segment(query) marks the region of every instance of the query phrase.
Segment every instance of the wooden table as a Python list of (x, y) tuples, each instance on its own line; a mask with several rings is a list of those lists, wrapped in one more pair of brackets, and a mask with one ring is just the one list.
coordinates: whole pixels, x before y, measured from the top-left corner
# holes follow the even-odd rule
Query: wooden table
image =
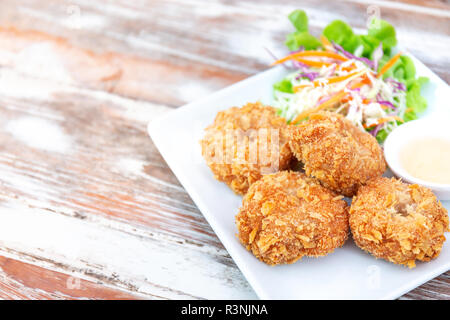
[[(255, 294), (195, 205), (169, 169), (146, 133), (146, 125), (153, 118), (265, 69), (272, 60), (263, 47), (282, 55), (284, 36), (293, 29), (285, 16), (293, 9), (302, 7), (309, 13), (312, 32), (317, 34), (326, 23), (338, 17), (348, 21), (358, 30), (364, 29), (368, 14), (381, 10), (381, 16), (397, 26), (399, 42), (448, 82), (450, 78), (450, 36), (450, 7), (448, 1), (405, 0), (400, 2), (355, 0), (347, 1), (272, 1), (152, 0), (148, 1), (50, 0), (1, 0), (0, 8), (0, 297), (5, 299), (152, 298), (192, 298), (255, 299)], [(450, 273), (448, 272), (401, 297), (405, 299), (450, 299)]]

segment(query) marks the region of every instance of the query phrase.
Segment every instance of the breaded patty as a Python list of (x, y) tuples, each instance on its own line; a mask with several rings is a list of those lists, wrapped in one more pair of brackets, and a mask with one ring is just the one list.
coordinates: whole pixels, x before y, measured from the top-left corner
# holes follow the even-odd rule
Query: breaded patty
[(252, 185), (243, 199), (242, 207), (236, 217), (239, 239), (258, 259), (270, 265), (292, 263), (306, 255), (314, 257), (321, 256), (331, 253), (334, 249), (343, 245), (348, 235), (348, 207), (342, 197), (325, 188), (314, 180), (302, 173), (289, 171), (283, 171), (273, 174), (267, 175)]
[(356, 193), (358, 188), (368, 180), (382, 175), (386, 169), (386, 166), (382, 150), (375, 138), (368, 133), (362, 131), (345, 118), (337, 113), (320, 112), (310, 116), (308, 120), (296, 126), (290, 126), (289, 134), (290, 146), (293, 153), (304, 165), (305, 173), (309, 176), (314, 177), (321, 181), (324, 186), (346, 196), (352, 196)]
[(449, 222), (447, 211), (437, 199), (430, 189), (415, 184), (411, 185), (402, 182), (394, 178), (390, 179), (381, 177), (369, 181), (366, 185), (360, 188), (352, 203), (350, 211), (350, 225), (354, 240), (359, 247), (375, 256), (397, 264), (403, 264), (411, 268), (415, 266), (415, 260), (428, 261), (438, 256), (445, 240), (444, 234), (449, 228)]
[(216, 179), (229, 185), (233, 191), (239, 194), (245, 194), (251, 184), (261, 178), (262, 174), (272, 173), (288, 168), (290, 162), (293, 157), (287, 142), (287, 127), (285, 119), (276, 115), (276, 110), (269, 106), (264, 106), (260, 103), (249, 103), (242, 108), (234, 107), (218, 113), (213, 124), (205, 129), (205, 135), (201, 142), (202, 154)]

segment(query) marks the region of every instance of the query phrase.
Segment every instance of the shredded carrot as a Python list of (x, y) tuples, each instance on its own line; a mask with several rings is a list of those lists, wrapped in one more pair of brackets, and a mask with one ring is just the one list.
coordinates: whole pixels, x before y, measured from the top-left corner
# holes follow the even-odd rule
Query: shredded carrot
[(357, 72), (353, 72), (355, 73), (346, 74), (348, 75), (332, 77), (328, 79), (327, 84), (339, 82), (346, 80), (358, 74)]
[(398, 53), (385, 64), (380, 71), (377, 76), (377, 78), (379, 78), (388, 70), (395, 64), (400, 57), (401, 55), (401, 53)]
[(309, 66), (314, 67), (320, 68), (324, 66), (328, 67), (329, 66), (333, 63), (331, 63), (318, 61), (310, 60), (299, 58), (295, 58), (296, 61), (300, 62)]
[(362, 80), (358, 82), (353, 84), (352, 86), (351, 84), (351, 89), (355, 89), (360, 88), (364, 85), (366, 84), (370, 85), (371, 83), (370, 79), (368, 79), (368, 78), (365, 74), (362, 76)]
[(303, 51), (299, 52), (293, 53), (283, 58), (276, 61), (271, 65), (274, 65), (279, 64), (284, 62), (290, 60), (303, 57), (326, 57), (342, 61), (347, 61), (348, 59), (347, 58), (343, 56), (333, 52), (323, 51)]
[[(352, 96), (348, 96), (341, 100), (342, 104), (343, 103), (354, 100)], [(370, 104), (372, 101), (369, 99), (363, 99), (362, 102), (364, 104)], [(387, 109), (387, 107), (382, 105), (380, 106), (384, 109)]]
[[(338, 102), (343, 100), (347, 95), (348, 93), (344, 91), (340, 91), (328, 100), (316, 107), (312, 109), (301, 112), (292, 122), (292, 124), (296, 124), (297, 123), (301, 120), (305, 118), (310, 114), (316, 112), (320, 110), (328, 107)], [(364, 84), (363, 81), (355, 83), (351, 87), (351, 89), (354, 89), (362, 87), (365, 83)]]
[[(353, 73), (342, 76), (331, 77), (327, 79), (325, 80), (327, 81), (320, 81), (316, 80), (312, 82), (313, 87), (317, 87), (323, 84), (324, 85), (335, 83), (346, 80), (358, 74), (359, 73), (355, 72)], [(301, 89), (305, 87), (309, 86), (309, 84), (303, 84), (294, 87), (294, 92), (298, 92)]]
[(340, 91), (328, 100), (324, 102), (318, 106), (312, 109), (301, 112), (292, 122), (292, 124), (295, 124), (306, 117), (310, 114), (326, 108), (333, 105), (338, 102), (342, 99), (348, 94), (344, 91)]
[(362, 80), (361, 83), (364, 84), (371, 85), (372, 83), (372, 82), (368, 76), (366, 75), (364, 75)]
[(364, 128), (370, 128), (375, 127), (380, 124), (387, 122), (393, 121), (396, 120), (402, 122), (404, 122), (404, 120), (397, 116), (391, 116), (389, 117), (377, 119), (379, 120), (376, 123), (369, 125), (364, 124)]
[(333, 52), (321, 51), (303, 51), (298, 54), (298, 57), (312, 56), (325, 57), (334, 59), (342, 61), (346, 61), (349, 59), (339, 54)]
[(306, 84), (304, 84), (298, 85), (293, 88), (294, 92), (296, 93), (302, 89), (307, 87), (311, 87), (310, 83)]
[(352, 63), (350, 66), (342, 67), (339, 65), (337, 68), (338, 70), (345, 71), (349, 72), (355, 69), (355, 65)]
[(326, 50), (330, 50), (334, 48), (333, 47), (329, 40), (323, 35), (320, 36), (320, 40), (322, 44), (322, 45)]
[(371, 85), (372, 83), (371, 81), (366, 74), (363, 74), (361, 78), (360, 82), (354, 84), (352, 88), (353, 89), (359, 88), (366, 84), (367, 85)]
[(352, 85), (351, 88), (351, 89), (355, 89), (360, 88), (365, 84), (364, 81), (365, 80), (361, 81)]
[(353, 97), (350, 95), (345, 96), (343, 99), (341, 99), (342, 104), (343, 103), (345, 103), (353, 100)]

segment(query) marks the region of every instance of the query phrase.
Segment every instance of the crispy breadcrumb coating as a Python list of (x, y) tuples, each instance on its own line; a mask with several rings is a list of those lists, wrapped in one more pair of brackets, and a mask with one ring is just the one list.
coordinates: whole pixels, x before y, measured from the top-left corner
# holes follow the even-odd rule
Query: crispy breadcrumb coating
[(252, 185), (243, 199), (242, 207), (236, 217), (239, 239), (258, 259), (270, 265), (293, 263), (306, 255), (314, 257), (323, 256), (334, 251), (334, 249), (343, 245), (348, 235), (348, 207), (342, 197), (325, 188), (314, 180), (302, 173), (290, 171), (283, 171), (273, 174), (267, 175)]
[(397, 264), (406, 265), (410, 268), (415, 267), (415, 260), (428, 261), (438, 256), (445, 240), (444, 233), (449, 230), (449, 220), (447, 211), (437, 199), (430, 189), (414, 184), (406, 184), (394, 178), (391, 179), (380, 177), (369, 181), (366, 186), (361, 187), (353, 200), (350, 211), (350, 225), (354, 240), (359, 247), (375, 256)]
[(202, 149), (202, 154), (216, 179), (229, 185), (233, 191), (239, 194), (245, 194), (251, 184), (261, 178), (262, 174), (272, 173), (288, 168), (293, 157), (287, 141), (287, 125), (285, 119), (276, 115), (276, 110), (269, 106), (264, 106), (260, 103), (249, 103), (242, 108), (234, 107), (218, 113), (213, 124), (206, 128), (204, 138), (200, 141)]
[(290, 126), (289, 134), (290, 146), (293, 153), (304, 165), (305, 173), (320, 180), (324, 186), (346, 196), (352, 196), (356, 193), (358, 188), (371, 178), (381, 176), (387, 170), (382, 150), (375, 138), (368, 133), (360, 130), (348, 120), (337, 113), (320, 112), (310, 116), (308, 120), (297, 126)]

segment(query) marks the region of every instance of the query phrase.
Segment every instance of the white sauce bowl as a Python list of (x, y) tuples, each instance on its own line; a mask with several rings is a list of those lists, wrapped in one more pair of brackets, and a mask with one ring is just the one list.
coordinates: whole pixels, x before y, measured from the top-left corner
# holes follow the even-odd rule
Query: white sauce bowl
[(422, 180), (413, 176), (406, 171), (400, 160), (400, 154), (404, 147), (415, 140), (429, 138), (435, 138), (444, 139), (450, 141), (450, 119), (444, 119), (432, 117), (411, 121), (401, 125), (390, 133), (384, 143), (384, 153), (387, 164), (395, 175), (407, 182), (421, 185), (432, 189), (439, 200), (450, 200), (450, 184), (437, 183)]

